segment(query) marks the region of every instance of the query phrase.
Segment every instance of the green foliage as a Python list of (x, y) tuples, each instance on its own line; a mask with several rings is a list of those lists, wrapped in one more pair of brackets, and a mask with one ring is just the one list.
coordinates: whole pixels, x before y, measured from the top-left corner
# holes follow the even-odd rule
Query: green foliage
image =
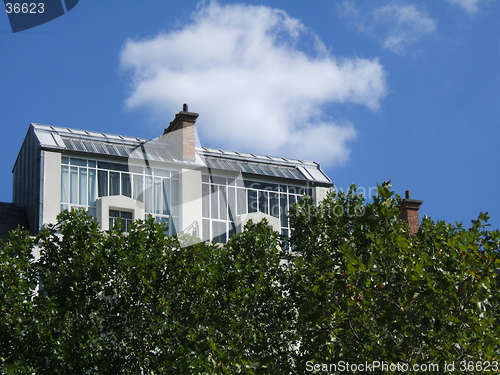
[(417, 235), (410, 237), (406, 223), (397, 219), (399, 212), (398, 198), (390, 190), (388, 185), (378, 186), (378, 194), (372, 203), (365, 204), (353, 187), (349, 192), (332, 195), (316, 208), (307, 203), (296, 208), (292, 218), (293, 227), (300, 228), (292, 238), (293, 245), (302, 256), (294, 258), (295, 276), (294, 304), (298, 307), (297, 331), (301, 334), (301, 349), (298, 356), (298, 363), (309, 361), (332, 363), (342, 360), (358, 363), (366, 361), (386, 361), (390, 363), (440, 363), (464, 360), (470, 361), (493, 360), (500, 354), (498, 340), (499, 277), (495, 272), (500, 266), (500, 232), (483, 230), (488, 216), (482, 213), (469, 230), (460, 226), (424, 219)]
[(33, 243), (27, 232), (18, 229), (11, 233), (9, 242), (4, 243), (0, 240), (0, 372), (7, 371), (12, 374), (23, 374), (30, 373), (31, 369), (24, 359), (29, 355), (24, 344), (33, 340), (34, 333), (31, 329), (32, 325), (32, 315), (34, 307), (32, 301), (37, 284), (36, 273), (34, 269), (32, 252)]
[(290, 239), (282, 239), (264, 222), (247, 224), (244, 231), (222, 246), (204, 243), (182, 247), (177, 238), (164, 236), (165, 228), (151, 219), (135, 222), (125, 235), (118, 226), (109, 231), (101, 231), (94, 220), (81, 211), (62, 212), (56, 225), (46, 227), (36, 239), (21, 231), (12, 232), (9, 242), (0, 243), (0, 373), (11, 374), (105, 374), (304, 374), (308, 363), (324, 363), (385, 361), (389, 363), (449, 363), (453, 361), (492, 361), (499, 358), (499, 306), (500, 232), (487, 229), (488, 214), (481, 213), (470, 228), (424, 219), (417, 235), (410, 235), (407, 224), (399, 219), (399, 199), (385, 183), (378, 187), (377, 196), (369, 203), (352, 187), (348, 192), (332, 193), (316, 207), (307, 197), (291, 211), (290, 220), (294, 229)]

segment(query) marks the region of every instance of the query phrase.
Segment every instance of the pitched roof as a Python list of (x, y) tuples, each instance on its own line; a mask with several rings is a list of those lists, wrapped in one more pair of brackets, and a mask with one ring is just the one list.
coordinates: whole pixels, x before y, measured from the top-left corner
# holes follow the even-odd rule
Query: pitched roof
[[(177, 158), (165, 139), (148, 139), (60, 127), (32, 123), (32, 126), (42, 148), (62, 151), (67, 150), (75, 152), (104, 155), (124, 158), (145, 159), (163, 162), (186, 163)], [(321, 169), (318, 163), (310, 161), (222, 150), (204, 147), (196, 147), (197, 160), (196, 164), (215, 170), (234, 171), (245, 174), (290, 179), (326, 186), (333, 186), (332, 182)]]

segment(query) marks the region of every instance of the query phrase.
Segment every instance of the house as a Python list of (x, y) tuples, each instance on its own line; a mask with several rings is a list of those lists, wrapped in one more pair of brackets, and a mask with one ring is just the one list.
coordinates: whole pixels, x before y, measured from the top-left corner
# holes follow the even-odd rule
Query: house
[(28, 222), (33, 233), (37, 233), (44, 225), (55, 222), (58, 214), (63, 210), (74, 208), (84, 209), (96, 218), (103, 230), (109, 229), (119, 218), (125, 231), (133, 220), (151, 215), (158, 221), (167, 224), (170, 235), (185, 231), (202, 239), (225, 243), (232, 234), (241, 231), (246, 221), (266, 218), (273, 229), (285, 235), (289, 235), (288, 209), (305, 195), (310, 196), (317, 204), (333, 187), (333, 183), (315, 162), (208, 148), (196, 146), (196, 122), (199, 114), (189, 111), (185, 105), (161, 136), (154, 140), (31, 123), (13, 169), (13, 205), (25, 208)]

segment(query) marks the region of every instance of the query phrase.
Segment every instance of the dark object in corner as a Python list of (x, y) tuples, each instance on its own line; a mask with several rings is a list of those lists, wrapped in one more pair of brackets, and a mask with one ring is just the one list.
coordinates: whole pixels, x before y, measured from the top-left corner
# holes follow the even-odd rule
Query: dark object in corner
[(0, 202), (0, 239), (4, 240), (8, 240), (9, 236), (9, 232), (17, 228), (18, 225), (30, 231), (26, 210), (24, 207), (19, 206), (12, 203), (8, 203)]

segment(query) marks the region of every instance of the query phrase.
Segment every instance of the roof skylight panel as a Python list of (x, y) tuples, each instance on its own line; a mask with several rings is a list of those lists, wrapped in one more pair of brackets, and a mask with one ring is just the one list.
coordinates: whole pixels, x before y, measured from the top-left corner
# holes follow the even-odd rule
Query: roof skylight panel
[(271, 168), (267, 165), (263, 164), (259, 164), (259, 167), (263, 170), (265, 175), (271, 176), (275, 176), (275, 175), (271, 170)]
[(253, 163), (252, 164), (252, 168), (255, 170), (257, 174), (261, 174), (265, 175), (266, 173), (262, 170), (264, 169), (260, 168), (260, 165)]
[(254, 169), (252, 167), (248, 162), (240, 161), (239, 164), (242, 168), (242, 171), (248, 173), (256, 173)]
[(282, 167), (278, 169), (284, 174), (286, 178), (293, 178), (291, 179), (295, 178), (293, 174), (290, 172), (290, 168)]
[(74, 146), (73, 145), (69, 139), (63, 138), (62, 139), (65, 145), (68, 150), (75, 150)]
[(88, 141), (82, 141), (84, 146), (86, 150), (86, 151), (95, 153), (96, 152), (93, 146), (92, 142)]
[(307, 178), (297, 169), (292, 169), (289, 171), (293, 174), (294, 178), (302, 180), (306, 180)]
[(205, 157), (206, 164), (208, 168), (212, 169), (216, 169), (216, 167), (213, 162), (212, 159), (207, 157), (206, 159)]
[(220, 161), (221, 160), (219, 160), (215, 158), (214, 157), (211, 161), (213, 166), (214, 166), (215, 169), (225, 169)]
[(104, 148), (102, 143), (96, 142), (94, 142), (94, 145), (98, 152), (99, 153), (103, 154), (107, 154), (107, 153)]
[(226, 160), (226, 162), (231, 169), (238, 172), (241, 172), (241, 169), (239, 165), (235, 162), (230, 160)]
[(284, 178), (286, 178), (285, 174), (282, 172), (280, 168), (276, 166), (272, 166), (271, 168), (273, 172), (274, 172), (276, 176)]
[(114, 155), (118, 155), (117, 151), (116, 151), (112, 145), (108, 144), (104, 144), (105, 149), (107, 150), (109, 154)]
[(72, 142), (76, 149), (76, 150), (81, 151), (85, 151), (84, 148), (82, 144), (79, 140), (73, 139)]
[(120, 155), (126, 157), (130, 156), (129, 155), (129, 153), (128, 153), (126, 148), (123, 146), (119, 145), (115, 145), (115, 147)]
[(230, 164), (229, 164), (227, 160), (223, 160), (219, 159), (218, 162), (222, 167), (222, 169), (227, 170), (233, 170), (233, 169)]

